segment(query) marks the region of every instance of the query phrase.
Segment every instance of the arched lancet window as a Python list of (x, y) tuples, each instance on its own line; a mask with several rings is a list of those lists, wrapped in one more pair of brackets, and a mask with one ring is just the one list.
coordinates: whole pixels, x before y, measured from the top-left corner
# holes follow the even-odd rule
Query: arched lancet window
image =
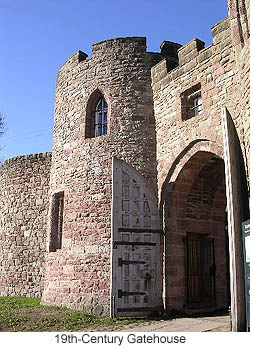
[(98, 100), (95, 111), (95, 137), (108, 134), (107, 133), (107, 127), (108, 111), (108, 107), (107, 103), (103, 97)]
[(85, 138), (92, 138), (108, 134), (108, 105), (106, 100), (104, 96), (99, 89), (96, 89), (91, 95), (88, 101), (86, 108), (85, 131)]

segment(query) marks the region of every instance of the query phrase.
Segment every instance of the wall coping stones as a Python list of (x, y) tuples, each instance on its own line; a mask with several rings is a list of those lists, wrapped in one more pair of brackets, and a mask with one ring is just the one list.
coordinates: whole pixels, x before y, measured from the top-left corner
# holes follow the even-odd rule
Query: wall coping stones
[(198, 62), (201, 63), (205, 60), (211, 57), (213, 53), (212, 45), (211, 45), (207, 47), (202, 50), (201, 51), (199, 54), (198, 58)]
[(132, 46), (134, 52), (139, 53), (146, 53), (146, 37), (119, 37), (116, 38), (105, 40), (92, 44), (92, 57), (87, 60), (88, 56), (84, 51), (79, 50), (72, 55), (60, 68), (58, 72), (65, 71), (70, 71), (74, 68), (81, 62), (86, 62), (98, 56), (100, 52), (103, 52), (105, 50), (115, 49), (125, 45)]
[(72, 55), (72, 56), (67, 59), (65, 63), (60, 67), (59, 71), (63, 70), (61, 69), (66, 69), (67, 67), (72, 68), (76, 66), (81, 62), (84, 61), (88, 61), (86, 60), (88, 56), (84, 51), (79, 50)]
[[(204, 46), (206, 43), (196, 38), (195, 38), (183, 46), (179, 47), (179, 44), (173, 43), (177, 49), (178, 56), (179, 62), (179, 66), (175, 67), (171, 69), (165, 59), (156, 65), (151, 69), (152, 81), (152, 86), (160, 81), (169, 73), (173, 74), (171, 79), (175, 79), (180, 76), (185, 72), (184, 66), (188, 63), (188, 70), (190, 65), (189, 64), (190, 62), (199, 56), (199, 52), (205, 49)], [(212, 50), (208, 50), (213, 46), (209, 46), (205, 52), (201, 57), (202, 61), (210, 57)], [(172, 43), (168, 41), (164, 41), (165, 42)], [(163, 42), (161, 46), (161, 50), (162, 48)]]
[(46, 152), (42, 153), (38, 153), (23, 155), (14, 157), (6, 160), (1, 163), (0, 169), (1, 171), (1, 168), (6, 168), (6, 167), (15, 163), (22, 163), (26, 161), (36, 161), (42, 159), (50, 158), (52, 157), (52, 153), (50, 152)]
[(105, 43), (111, 44), (112, 43), (118, 42), (119, 43), (128, 43), (133, 42), (137, 43), (139, 41), (140, 44), (146, 46), (146, 37), (140, 36), (130, 36), (128, 37), (118, 37), (105, 40), (100, 41), (93, 44), (92, 43), (92, 47), (95, 47)]
[(168, 73), (171, 77), (171, 80), (177, 79), (181, 75), (188, 72), (195, 67), (198, 63), (201, 64), (206, 60), (212, 57), (215, 52), (214, 48), (217, 44), (221, 43), (224, 48), (231, 44), (231, 39), (229, 35), (230, 31), (230, 21), (229, 16), (212, 27), (213, 42), (209, 47), (204, 47), (206, 43), (196, 38), (193, 39), (181, 47), (177, 50), (179, 61), (179, 66), (173, 68), (169, 68), (168, 64), (163, 60), (156, 65), (151, 69), (152, 83), (153, 88), (159, 90), (160, 86), (160, 82), (165, 78)]
[(127, 54), (131, 53), (130, 52), (130, 47), (132, 53), (145, 53), (147, 48), (146, 43), (146, 37), (117, 37), (119, 38), (115, 38), (99, 42), (92, 45), (92, 57), (95, 58), (105, 51), (114, 50), (118, 51), (119, 53), (119, 48), (120, 48), (121, 53), (123, 48), (127, 46)]
[(214, 38), (216, 35), (230, 28), (230, 21), (229, 17), (226, 17), (226, 18), (222, 20), (213, 26), (211, 28), (212, 37)]
[(180, 48), (178, 49), (179, 65), (184, 65), (185, 63), (190, 61), (190, 60), (198, 55), (198, 52), (204, 49), (205, 44), (206, 43), (196, 38), (195, 38)]

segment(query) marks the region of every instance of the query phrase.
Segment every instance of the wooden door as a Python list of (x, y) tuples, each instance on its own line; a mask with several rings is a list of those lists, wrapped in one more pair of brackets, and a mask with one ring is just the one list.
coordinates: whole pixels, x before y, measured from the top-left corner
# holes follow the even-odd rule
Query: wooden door
[(215, 305), (215, 269), (214, 246), (214, 240), (205, 235), (194, 233), (187, 233), (186, 270), (187, 278), (186, 282), (187, 294), (187, 308), (190, 309), (209, 308)]
[(249, 219), (250, 218), (249, 207), (249, 197), (243, 157), (240, 143), (234, 122), (226, 107), (223, 107), (221, 115), (224, 151), (225, 174), (226, 180), (226, 192), (227, 200), (228, 222), (229, 252), (230, 263), (231, 301), (232, 331), (245, 331), (245, 304), (241, 303), (245, 301), (244, 286), (243, 256), (242, 249), (242, 242), (241, 223)]
[(161, 234), (159, 222), (157, 202), (155, 195), (148, 186), (145, 180), (138, 172), (121, 160), (113, 158), (113, 191), (112, 214), (112, 262), (111, 303), (111, 317), (126, 316), (140, 316), (149, 315), (162, 310), (162, 298), (161, 255), (160, 250)]

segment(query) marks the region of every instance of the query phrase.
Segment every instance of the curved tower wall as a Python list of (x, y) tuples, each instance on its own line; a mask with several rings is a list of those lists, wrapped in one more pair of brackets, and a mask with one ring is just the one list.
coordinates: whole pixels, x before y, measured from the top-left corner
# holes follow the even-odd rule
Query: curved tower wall
[[(70, 58), (59, 71), (58, 76), (56, 94), (52, 169), (50, 191), (50, 197), (53, 205), (53, 197), (60, 193), (64, 194), (63, 222), (61, 248), (47, 253), (46, 283), (43, 298), (43, 302), (83, 309), (94, 313), (109, 314), (110, 282), (110, 247), (111, 225), (111, 201), (112, 157), (114, 156), (127, 162), (143, 175), (148, 181), (152, 189), (156, 192), (156, 143), (150, 70), (152, 66), (164, 57), (159, 53), (146, 53), (146, 39), (140, 37), (114, 39), (94, 44), (92, 58), (86, 59), (87, 55), (79, 51)], [(104, 95), (108, 105), (108, 135), (86, 139), (86, 127), (97, 95)], [(53, 207), (51, 207), (51, 227), (54, 222)], [(49, 240), (52, 235), (49, 226)]]
[(17, 157), (3, 162), (0, 168), (0, 296), (8, 295), (36, 297), (40, 297), (42, 293), (44, 281), (44, 255), (46, 247), (46, 227), (48, 208), (48, 194), (51, 160), (51, 153), (43, 153)]

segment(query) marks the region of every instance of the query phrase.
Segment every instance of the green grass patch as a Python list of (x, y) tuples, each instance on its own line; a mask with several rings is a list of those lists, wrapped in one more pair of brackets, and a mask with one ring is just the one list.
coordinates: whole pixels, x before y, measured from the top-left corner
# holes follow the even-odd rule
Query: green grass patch
[(110, 328), (110, 327), (126, 325), (138, 322), (143, 322), (143, 319), (129, 318), (123, 318), (113, 319), (106, 317), (105, 318), (99, 317), (79, 311), (76, 311), (61, 307), (40, 305), (40, 299), (23, 297), (0, 297), (0, 331), (13, 332), (26, 331), (24, 332), (57, 331), (81, 331), (93, 327), (99, 327), (101, 326)]

